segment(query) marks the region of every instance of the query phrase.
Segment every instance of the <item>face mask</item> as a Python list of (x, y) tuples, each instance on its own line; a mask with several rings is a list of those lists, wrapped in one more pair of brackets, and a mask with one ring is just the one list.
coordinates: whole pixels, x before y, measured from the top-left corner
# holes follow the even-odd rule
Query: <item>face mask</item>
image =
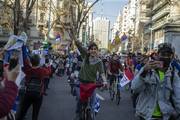
[(168, 68), (171, 61), (171, 58), (160, 58), (160, 61), (163, 61), (163, 64), (164, 68)]

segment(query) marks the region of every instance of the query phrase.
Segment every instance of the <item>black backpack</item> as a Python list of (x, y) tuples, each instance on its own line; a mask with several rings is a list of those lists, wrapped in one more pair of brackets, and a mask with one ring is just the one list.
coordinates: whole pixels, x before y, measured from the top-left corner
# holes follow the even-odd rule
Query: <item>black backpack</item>
[(31, 77), (27, 84), (26, 89), (26, 93), (40, 95), (41, 94), (42, 86), (42, 82), (37, 74), (31, 74)]

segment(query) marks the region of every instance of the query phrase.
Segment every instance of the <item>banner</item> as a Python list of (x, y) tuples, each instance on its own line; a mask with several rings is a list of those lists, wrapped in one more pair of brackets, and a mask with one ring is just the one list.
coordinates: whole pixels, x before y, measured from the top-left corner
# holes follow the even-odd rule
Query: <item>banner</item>
[(129, 69), (126, 69), (124, 72), (123, 78), (120, 80), (120, 83), (121, 87), (122, 87), (129, 83), (129, 81), (130, 83), (132, 79), (133, 81), (134, 75)]

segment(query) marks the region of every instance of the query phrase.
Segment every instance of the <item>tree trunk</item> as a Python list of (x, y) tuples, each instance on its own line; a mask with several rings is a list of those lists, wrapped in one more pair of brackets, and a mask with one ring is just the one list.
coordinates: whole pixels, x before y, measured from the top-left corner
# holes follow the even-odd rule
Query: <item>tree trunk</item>
[(20, 21), (20, 0), (15, 0), (15, 4), (13, 9), (14, 17), (14, 34), (17, 35), (18, 35), (20, 27), (19, 25)]
[(29, 17), (27, 15), (23, 22), (23, 29), (26, 34), (28, 30), (29, 25), (28, 27), (28, 23)]

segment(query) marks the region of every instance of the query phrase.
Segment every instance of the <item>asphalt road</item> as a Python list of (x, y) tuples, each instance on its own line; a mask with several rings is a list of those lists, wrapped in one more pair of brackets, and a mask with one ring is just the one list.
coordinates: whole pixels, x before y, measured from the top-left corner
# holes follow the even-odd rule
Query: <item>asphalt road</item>
[[(75, 99), (70, 93), (70, 88), (67, 82), (66, 77), (61, 78), (56, 76), (50, 81), (50, 88), (48, 91), (48, 96), (45, 96), (43, 102), (43, 104), (41, 108), (39, 116), (39, 120), (73, 120), (73, 119), (75, 116), (75, 111), (76, 103)], [(116, 105), (115, 102), (114, 102), (110, 100), (108, 91), (103, 92), (99, 92), (97, 93), (105, 99), (102, 101), (101, 102), (101, 108), (96, 118), (96, 120), (136, 120), (134, 116), (133, 107), (132, 109), (132, 104), (129, 92), (123, 90), (122, 94), (122, 98), (119, 106)], [(31, 112), (29, 112), (27, 119), (27, 120), (31, 120)]]

